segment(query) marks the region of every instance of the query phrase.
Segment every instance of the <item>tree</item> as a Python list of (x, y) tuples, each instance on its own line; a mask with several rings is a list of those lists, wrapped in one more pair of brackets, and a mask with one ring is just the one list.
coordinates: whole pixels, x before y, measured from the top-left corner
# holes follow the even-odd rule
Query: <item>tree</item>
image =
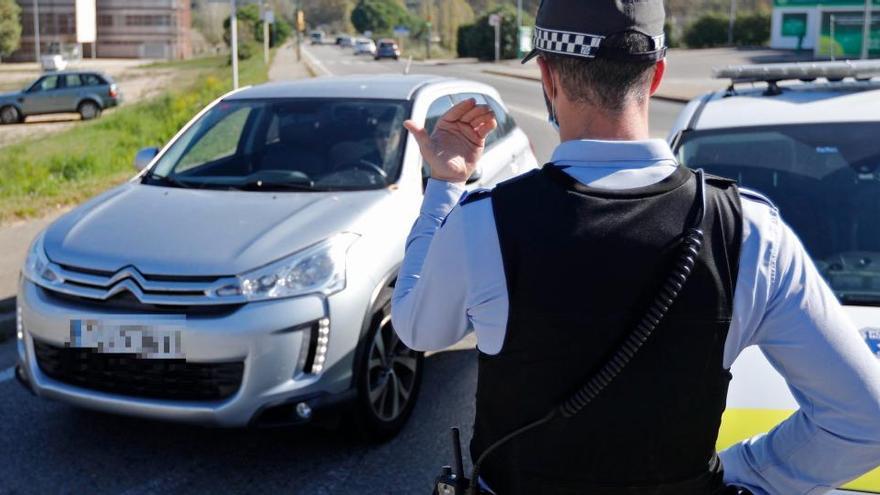
[(370, 31), (377, 34), (389, 34), (395, 26), (402, 25), (409, 26), (412, 22), (411, 16), (402, 3), (396, 0), (360, 0), (351, 12), (351, 21), (357, 31), (362, 32)]
[[(254, 4), (250, 4), (239, 7), (236, 12), (237, 23), (238, 51), (238, 59), (242, 60), (250, 58), (257, 49), (256, 44), (256, 27), (259, 26), (260, 19), (258, 6)], [(223, 38), (227, 46), (231, 46), (231, 18), (227, 17), (223, 23), (224, 32)]]
[[(488, 24), (489, 15), (496, 13), (502, 16), (501, 31), (501, 58), (509, 59), (518, 57), (518, 42), (516, 20), (516, 8), (509, 5), (502, 5), (478, 18), (473, 24), (464, 25), (459, 28), (457, 50), (460, 57), (477, 57), (483, 59), (494, 59), (494, 28)], [(524, 11), (522, 21), (525, 26), (534, 25), (534, 18)]]
[(20, 46), (21, 25), (20, 18), (20, 8), (14, 0), (0, 0), (0, 58), (10, 54)]
[[(466, 0), (434, 0), (430, 2), (423, 2), (419, 13), (422, 20), (430, 17), (433, 23), (432, 31), (440, 36), (442, 45), (449, 49), (455, 49), (457, 46), (459, 26), (474, 22), (474, 11)], [(418, 36), (423, 36), (427, 33), (422, 33), (421, 26), (415, 26)]]
[(303, 0), (303, 8), (307, 23), (313, 27), (320, 27), (324, 26), (336, 30), (347, 32), (351, 32), (353, 28), (351, 24), (351, 15), (354, 4), (353, 0)]

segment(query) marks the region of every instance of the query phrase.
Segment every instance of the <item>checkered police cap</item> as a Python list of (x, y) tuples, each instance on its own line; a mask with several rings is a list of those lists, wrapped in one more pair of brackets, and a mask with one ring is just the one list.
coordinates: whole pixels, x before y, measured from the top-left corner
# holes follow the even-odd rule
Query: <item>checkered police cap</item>
[[(658, 61), (665, 57), (666, 51), (664, 31), (665, 12), (662, 0), (542, 0), (538, 11), (533, 41), (533, 49), (523, 60), (523, 64), (543, 52), (588, 58), (606, 58), (624, 61)], [(603, 45), (603, 41), (610, 36), (629, 32), (640, 33), (651, 39), (648, 51), (636, 52)]]

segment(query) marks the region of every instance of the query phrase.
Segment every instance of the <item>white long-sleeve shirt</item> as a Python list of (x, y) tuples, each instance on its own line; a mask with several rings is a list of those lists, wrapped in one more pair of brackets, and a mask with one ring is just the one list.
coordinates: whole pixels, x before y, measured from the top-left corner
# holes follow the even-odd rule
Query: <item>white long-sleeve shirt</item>
[[(723, 366), (730, 367), (743, 349), (756, 344), (786, 381), (801, 409), (777, 428), (721, 452), (726, 482), (749, 488), (757, 495), (821, 494), (880, 465), (880, 361), (872, 355), (793, 232), (782, 221), (777, 210), (768, 204), (743, 197), (743, 237), (732, 319), (724, 349)], [(509, 302), (491, 198), (456, 207), (465, 192), (459, 185), (429, 179), (420, 215), (409, 237), (392, 304), (393, 324), (401, 339), (414, 350), (438, 350), (456, 343), (472, 330), (476, 333), (479, 350), (496, 355), (504, 344)], [(595, 188), (622, 189), (641, 187), (661, 181), (675, 170), (676, 160), (665, 141), (659, 140), (629, 142), (569, 141), (557, 147), (551, 160), (580, 182)]]

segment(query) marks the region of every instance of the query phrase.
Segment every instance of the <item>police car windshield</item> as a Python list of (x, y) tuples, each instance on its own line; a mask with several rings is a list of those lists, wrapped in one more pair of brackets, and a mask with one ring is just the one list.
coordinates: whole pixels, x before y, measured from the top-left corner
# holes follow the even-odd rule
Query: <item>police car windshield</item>
[(391, 100), (339, 98), (301, 98), (279, 99), (262, 99), (222, 101), (210, 109), (181, 135), (145, 177), (146, 183), (165, 186), (274, 191), (304, 191), (378, 189), (396, 181), (401, 167), (404, 136), (402, 123), (409, 113), (408, 102)]
[(760, 192), (769, 198), (779, 207), (782, 217), (800, 238), (820, 271), (844, 304), (880, 306), (880, 140), (880, 123), (856, 123), (812, 124), (751, 127), (685, 132), (676, 153), (680, 161), (690, 168), (704, 168), (707, 172), (737, 180), (740, 186)]

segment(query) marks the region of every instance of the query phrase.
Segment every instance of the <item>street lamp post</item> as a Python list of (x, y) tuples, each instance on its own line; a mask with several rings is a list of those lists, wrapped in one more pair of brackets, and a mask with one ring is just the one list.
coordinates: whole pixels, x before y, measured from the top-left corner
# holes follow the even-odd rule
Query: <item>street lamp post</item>
[(237, 30), (237, 23), (236, 0), (230, 0), (231, 9), (230, 20), (230, 41), (231, 47), (232, 67), (233, 89), (238, 89), (239, 85), (238, 64)]
[(861, 59), (867, 59), (869, 55), (870, 36), (871, 14), (871, 0), (865, 0), (864, 24), (863, 27), (863, 38), (861, 54)]
[(38, 0), (33, 0), (33, 15), (34, 33), (35, 55), (35, 60), (39, 65), (41, 56), (40, 49), (39, 10), (38, 4)]
[(736, 16), (736, 0), (731, 0), (730, 7), (729, 21), (728, 36), (728, 45), (733, 45), (734, 39), (734, 28)]

